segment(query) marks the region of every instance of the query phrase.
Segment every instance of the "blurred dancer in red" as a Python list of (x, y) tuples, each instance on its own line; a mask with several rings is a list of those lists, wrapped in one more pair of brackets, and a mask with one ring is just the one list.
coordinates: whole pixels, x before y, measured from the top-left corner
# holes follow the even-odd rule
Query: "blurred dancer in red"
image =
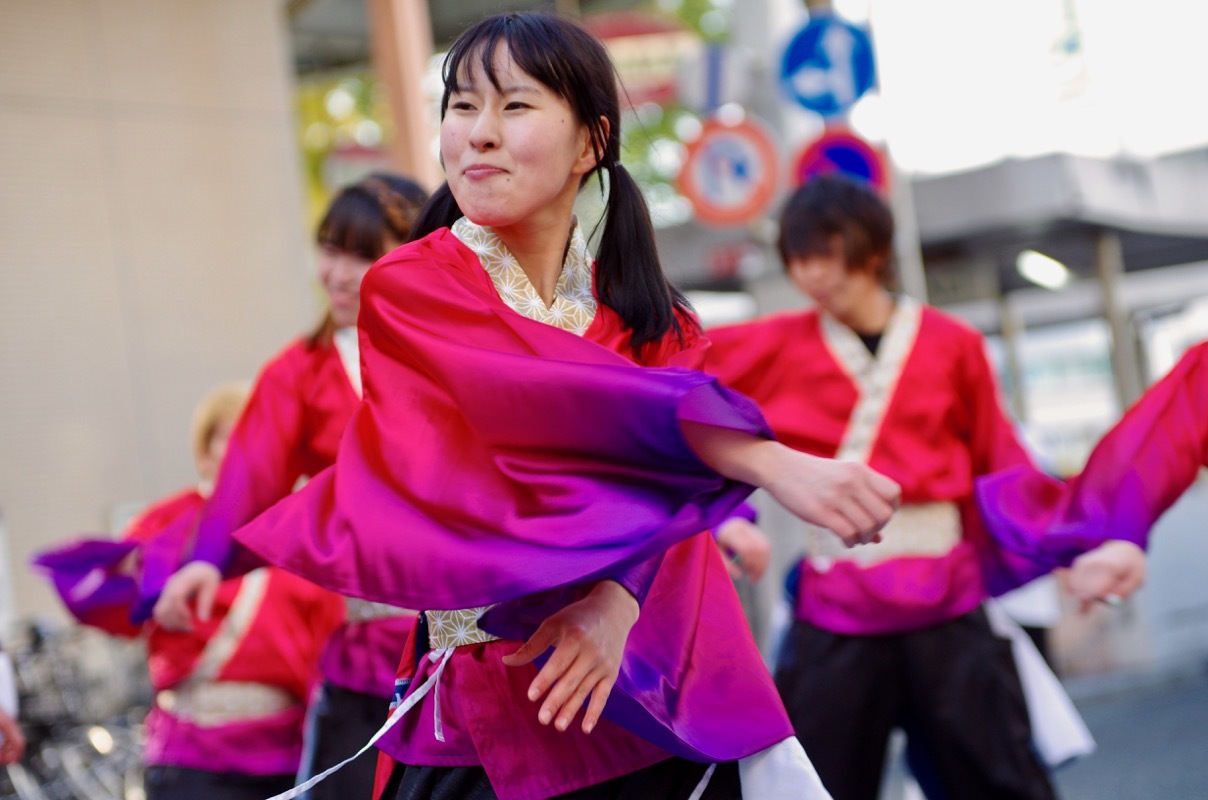
[(146, 635), (148, 646), (148, 664), (155, 697), (145, 723), (145, 784), (148, 800), (257, 800), (293, 785), (303, 749), (303, 724), (307, 702), (318, 679), (318, 658), (327, 638), (344, 617), (339, 597), (279, 569), (261, 568), (219, 585), (209, 618), (187, 632), (168, 631), (153, 623), (138, 627), (129, 622), (144, 572), (175, 568), (188, 545), (185, 534), (203, 507), (247, 392), (243, 386), (227, 386), (209, 394), (199, 406), (193, 427), (194, 453), (201, 483), (152, 504), (127, 526), (120, 541), (84, 541), (39, 557), (35, 563), (48, 571), (66, 605), (78, 619), (118, 635)]
[[(373, 262), (409, 237), (414, 216), (427, 194), (409, 178), (376, 172), (336, 194), (317, 229), (318, 275), (329, 302), (329, 311), (318, 329), (292, 343), (262, 368), (245, 411), (231, 437), (220, 478), (197, 523), (193, 561), (167, 583), (155, 616), (167, 627), (182, 629), (192, 624), (192, 612), (179, 588), (194, 575), (201, 575), (205, 588), (197, 599), (197, 618), (206, 620), (220, 575), (219, 566), (229, 562), (230, 533), (290, 493), (302, 478), (316, 474), (334, 461), (340, 438), (360, 399), (361, 381), (356, 327), (362, 278)], [(346, 623), (335, 632), (320, 661), (324, 684), (313, 708), (310, 735), (310, 757), (301, 772), (321, 771), (354, 752), (381, 723), (391, 697), (399, 655), (414, 620), (414, 611), (349, 599)], [(374, 760), (365, 757), (316, 789), (311, 799), (367, 797), (372, 789)]]

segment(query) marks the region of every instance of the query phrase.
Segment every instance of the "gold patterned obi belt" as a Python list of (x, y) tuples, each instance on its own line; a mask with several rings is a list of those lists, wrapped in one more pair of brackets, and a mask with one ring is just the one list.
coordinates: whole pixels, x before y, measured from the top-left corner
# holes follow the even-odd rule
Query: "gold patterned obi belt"
[(460, 646), (494, 641), (500, 638), (484, 631), (478, 627), (478, 620), (491, 606), (483, 606), (469, 609), (424, 611), (428, 626), (429, 647), (433, 650), (441, 650)]
[(810, 525), (806, 531), (806, 552), (815, 568), (824, 570), (835, 561), (853, 561), (865, 566), (895, 558), (914, 556), (940, 557), (947, 554), (960, 542), (962, 533), (959, 509), (954, 502), (933, 502), (903, 505), (893, 515), (881, 532), (882, 542), (847, 547), (838, 536), (826, 529)]
[(301, 705), (300, 701), (282, 688), (261, 683), (226, 681), (198, 681), (188, 680), (176, 686), (156, 693), (155, 704), (164, 711), (183, 720), (205, 727), (262, 719)]

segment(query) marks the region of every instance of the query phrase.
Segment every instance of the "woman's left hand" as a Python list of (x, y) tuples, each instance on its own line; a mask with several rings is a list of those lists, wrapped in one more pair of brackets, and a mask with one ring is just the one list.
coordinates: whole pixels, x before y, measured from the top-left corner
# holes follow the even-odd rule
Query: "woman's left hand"
[(758, 526), (742, 517), (732, 517), (721, 524), (717, 529), (716, 542), (728, 556), (727, 566), (732, 578), (737, 579), (746, 578), (754, 582), (758, 582), (765, 572), (770, 562), (772, 550), (770, 541)]
[(565, 731), (590, 695), (582, 726), (584, 733), (590, 733), (597, 724), (618, 674), (628, 633), (638, 619), (639, 609), (637, 601), (629, 591), (615, 581), (605, 580), (597, 584), (586, 597), (573, 603), (546, 619), (533, 635), (518, 650), (502, 659), (507, 667), (528, 664), (553, 645), (554, 651), (529, 687), (528, 696), (533, 702), (545, 697), (538, 713), (538, 720), (547, 726), (552, 720), (559, 731)]

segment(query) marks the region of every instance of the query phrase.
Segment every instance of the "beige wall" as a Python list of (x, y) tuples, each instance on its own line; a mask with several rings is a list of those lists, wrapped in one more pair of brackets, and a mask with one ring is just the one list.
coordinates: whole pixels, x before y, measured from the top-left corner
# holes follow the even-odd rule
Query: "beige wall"
[(82, 532), (104, 530), (114, 505), (155, 499), (194, 480), (187, 435), (192, 406), (204, 391), (220, 381), (252, 377), (257, 365), (317, 317), (293, 128), (288, 40), (281, 0), (3, 0), (0, 4), (0, 406), (0, 504), (7, 532), (8, 587), (19, 615), (59, 611), (50, 591), (26, 567), (31, 552)]

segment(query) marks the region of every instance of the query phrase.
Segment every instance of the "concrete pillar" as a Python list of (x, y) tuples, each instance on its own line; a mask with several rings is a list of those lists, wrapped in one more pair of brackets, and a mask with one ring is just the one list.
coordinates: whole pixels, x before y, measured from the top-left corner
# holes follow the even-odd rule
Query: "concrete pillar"
[(1027, 422), (1027, 408), (1020, 354), (1020, 349), (1024, 333), (1024, 324), (1018, 312), (1014, 307), (1009, 294), (1001, 292), (998, 298), (1000, 322), (1000, 331), (1004, 346), (1004, 364), (1009, 383), (1006, 399), (1009, 404), (1012, 416), (1019, 423)]
[(377, 77), (385, 89), (394, 124), (395, 134), (389, 145), (389, 155), (392, 167), (415, 179), (431, 191), (442, 182), (443, 176), (437, 157), (432, 148), (433, 124), (422, 86), (433, 51), (432, 28), (426, 0), (367, 0), (372, 60)]
[(0, 3), (0, 251), (0, 357), (4, 412), (0, 417), (0, 506), (7, 526), (9, 575), (0, 577), (15, 598), (17, 616), (62, 611), (45, 581), (28, 570), (30, 554), (77, 535), (104, 535), (123, 513), (197, 481), (188, 435), (193, 406), (217, 382), (252, 378), (261, 362), (320, 319), (311, 274), (311, 236), (304, 223), (288, 32), (280, 0), (209, 0), (195, 3), (152, 0), (6, 0)]
[(1119, 291), (1120, 278), (1124, 271), (1124, 260), (1119, 234), (1112, 229), (1099, 232), (1096, 242), (1096, 268), (1102, 292), (1104, 315), (1108, 323), (1112, 336), (1111, 357), (1115, 382), (1121, 410), (1125, 409), (1141, 395), (1144, 383), (1136, 345), (1136, 334), (1127, 310), (1121, 302)]

